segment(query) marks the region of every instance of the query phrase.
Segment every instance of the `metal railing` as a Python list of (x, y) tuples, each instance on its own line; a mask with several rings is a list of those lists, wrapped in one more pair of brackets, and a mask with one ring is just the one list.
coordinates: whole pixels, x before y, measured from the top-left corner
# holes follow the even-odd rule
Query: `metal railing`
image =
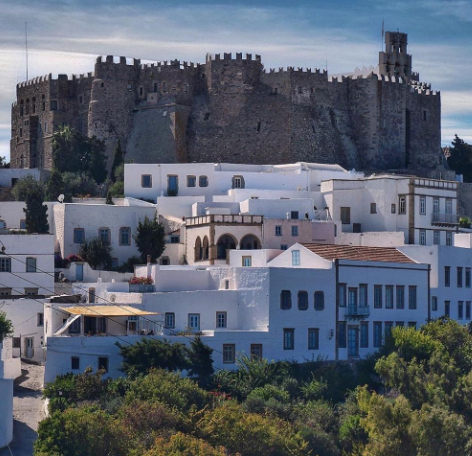
[(432, 218), (432, 223), (453, 224), (459, 224), (459, 215), (455, 214), (439, 213), (433, 213)]
[(370, 314), (370, 307), (368, 306), (349, 306), (346, 308), (345, 315), (347, 317), (363, 317), (361, 318), (368, 317)]

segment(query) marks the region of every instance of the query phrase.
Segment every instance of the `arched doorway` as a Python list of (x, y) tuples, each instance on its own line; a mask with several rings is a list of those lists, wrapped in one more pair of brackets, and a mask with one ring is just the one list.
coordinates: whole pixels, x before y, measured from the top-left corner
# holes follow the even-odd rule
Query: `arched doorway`
[(203, 240), (202, 253), (202, 259), (204, 260), (208, 260), (209, 254), (209, 243), (208, 238), (206, 235)]
[(200, 261), (202, 258), (202, 246), (200, 237), (197, 237), (195, 244), (195, 250), (194, 261)]
[(241, 250), (254, 250), (261, 249), (261, 244), (260, 240), (254, 235), (250, 234), (243, 237), (240, 242), (240, 246)]
[(218, 240), (217, 245), (217, 259), (223, 259), (223, 260), (227, 259), (227, 250), (237, 249), (236, 248), (236, 239), (232, 236), (228, 234), (226, 234), (221, 236)]

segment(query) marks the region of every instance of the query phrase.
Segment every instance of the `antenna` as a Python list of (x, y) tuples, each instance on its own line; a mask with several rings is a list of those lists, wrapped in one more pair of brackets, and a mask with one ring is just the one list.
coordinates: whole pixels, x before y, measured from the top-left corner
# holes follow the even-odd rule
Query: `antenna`
[(29, 78), (28, 73), (29, 75), (28, 62), (28, 37), (27, 22), (25, 22), (25, 41), (26, 59), (26, 80), (30, 79)]
[(382, 24), (381, 39), (381, 51), (383, 50), (383, 46), (385, 31), (384, 24), (384, 20), (382, 20)]

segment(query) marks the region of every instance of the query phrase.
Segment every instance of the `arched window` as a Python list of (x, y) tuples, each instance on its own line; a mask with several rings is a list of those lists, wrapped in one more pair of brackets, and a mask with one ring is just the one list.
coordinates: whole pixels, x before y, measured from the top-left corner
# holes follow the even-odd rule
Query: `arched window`
[(236, 241), (234, 237), (228, 234), (225, 234), (220, 237), (217, 243), (217, 259), (227, 259), (227, 250), (237, 249), (236, 248)]
[(243, 237), (240, 243), (240, 246), (242, 250), (254, 250), (261, 249), (261, 243), (259, 239), (255, 236), (251, 234), (252, 235), (247, 235)]
[(24, 168), (24, 155), (21, 155), (20, 158), (20, 166), (18, 167), (23, 168)]
[(195, 256), (195, 261), (199, 261), (201, 259), (202, 247), (201, 241), (200, 237), (197, 237), (195, 244), (195, 253), (194, 258)]
[(203, 253), (202, 258), (203, 260), (207, 260), (209, 257), (209, 243), (208, 238), (206, 235), (203, 240), (203, 247), (202, 249)]

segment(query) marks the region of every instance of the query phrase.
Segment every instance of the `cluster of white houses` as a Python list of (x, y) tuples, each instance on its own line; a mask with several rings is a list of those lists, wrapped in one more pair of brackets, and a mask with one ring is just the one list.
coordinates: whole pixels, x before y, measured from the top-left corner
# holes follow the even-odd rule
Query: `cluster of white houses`
[[(102, 367), (112, 376), (120, 375), (121, 360), (116, 342), (133, 343), (146, 336), (188, 343), (197, 332), (212, 349), (215, 368), (234, 368), (238, 353), (267, 358), (305, 360), (320, 356), (331, 361), (362, 357), (377, 350), (392, 326), (420, 326), (429, 319), (447, 315), (465, 324), (472, 320), (472, 230), (459, 228), (456, 182), (397, 175), (377, 175), (369, 176), (334, 165), (299, 163), (289, 165), (169, 164), (125, 165), (125, 197), (108, 206), (104, 200), (77, 200), (72, 203), (48, 202), (51, 235), (24, 235), (22, 203), (0, 202), (0, 311), (6, 311), (16, 329), (9, 354), (46, 364), (45, 381), (52, 381), (58, 374)], [(139, 221), (157, 216), (166, 228), (166, 250), (156, 264), (136, 266), (133, 274), (94, 270), (80, 261), (75, 261), (66, 269), (54, 270), (54, 254), (65, 258), (77, 253), (84, 240), (99, 236), (111, 244), (116, 267), (138, 253), (133, 237)]]

